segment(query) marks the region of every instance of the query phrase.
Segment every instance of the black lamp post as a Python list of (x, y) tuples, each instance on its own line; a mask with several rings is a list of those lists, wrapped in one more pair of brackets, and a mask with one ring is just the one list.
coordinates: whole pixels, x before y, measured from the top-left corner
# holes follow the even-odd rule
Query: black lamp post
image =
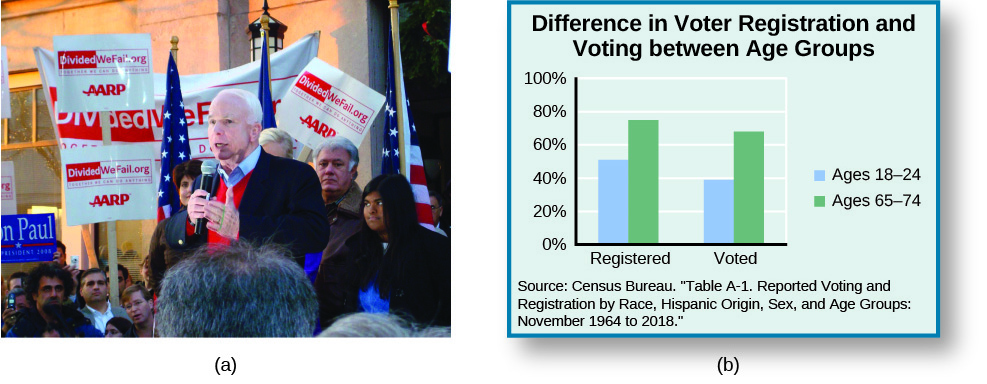
[(263, 6), (264, 13), (259, 18), (248, 25), (247, 31), (250, 35), (251, 49), (251, 61), (257, 61), (260, 57), (264, 46), (264, 42), (261, 36), (262, 27), (262, 20), (266, 15), (269, 19), (268, 23), (269, 29), (268, 35), (269, 41), (269, 54), (272, 54), (283, 49), (283, 44), (284, 34), (288, 28), (285, 24), (270, 16), (268, 12), (268, 5), (266, 0)]

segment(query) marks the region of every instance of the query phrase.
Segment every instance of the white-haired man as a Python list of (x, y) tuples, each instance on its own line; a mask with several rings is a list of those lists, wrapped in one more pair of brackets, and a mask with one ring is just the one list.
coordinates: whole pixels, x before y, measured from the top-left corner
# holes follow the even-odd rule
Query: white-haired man
[[(231, 240), (246, 239), (257, 242), (272, 241), (289, 247), (296, 261), (303, 266), (305, 253), (317, 252), (325, 248), (330, 233), (318, 178), (312, 168), (301, 162), (272, 156), (261, 149), (259, 142), (263, 113), (256, 95), (244, 90), (229, 89), (220, 92), (212, 101), (209, 111), (208, 137), (210, 148), (219, 164), (220, 184), (215, 196), (207, 199), (208, 193), (200, 188), (191, 195), (187, 210), (175, 215), (182, 219), (170, 220), (166, 228), (166, 239), (173, 248), (186, 249), (208, 243), (229, 244)], [(201, 217), (207, 220), (208, 235), (196, 236), (191, 224)]]
[[(346, 240), (360, 230), (364, 220), (362, 208), (363, 197), (361, 188), (356, 181), (359, 158), (358, 148), (348, 139), (341, 137), (334, 137), (322, 143), (315, 151), (315, 167), (321, 183), (323, 199), (325, 203), (330, 224), (330, 233), (328, 244), (324, 250), (314, 285), (319, 296), (320, 308), (331, 308), (330, 304), (342, 299), (324, 296), (328, 292), (334, 292), (329, 287), (338, 283), (339, 276), (332, 276), (332, 271), (322, 269), (321, 265), (327, 265), (326, 261), (335, 256)], [(331, 320), (324, 317), (323, 322)]]

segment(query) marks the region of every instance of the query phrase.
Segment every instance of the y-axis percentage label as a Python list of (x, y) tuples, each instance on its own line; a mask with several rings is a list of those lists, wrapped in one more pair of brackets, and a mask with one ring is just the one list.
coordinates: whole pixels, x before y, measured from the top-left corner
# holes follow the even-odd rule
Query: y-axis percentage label
[(526, 72), (525, 75), (526, 80), (525, 85), (532, 85), (543, 84), (547, 85), (552, 84), (566, 84), (566, 79), (564, 76), (564, 72)]

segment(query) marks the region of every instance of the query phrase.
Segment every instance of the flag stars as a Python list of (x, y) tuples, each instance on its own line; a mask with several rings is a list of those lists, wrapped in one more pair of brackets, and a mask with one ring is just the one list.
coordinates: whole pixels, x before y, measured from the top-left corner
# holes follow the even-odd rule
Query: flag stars
[(163, 197), (163, 191), (159, 189), (158, 194), (159, 199), (161, 197)]
[(393, 117), (396, 111), (390, 108), (389, 104), (386, 109), (389, 115), (389, 116)]
[(389, 135), (392, 136), (397, 136), (398, 132), (396, 129), (392, 129), (389, 131)]
[(162, 159), (163, 158), (166, 158), (168, 153), (166, 150), (163, 150), (161, 154)]
[(184, 135), (180, 135), (179, 137), (179, 141), (183, 143), (187, 140), (186, 139), (185, 140)]
[(383, 156), (385, 157), (389, 157), (389, 152), (386, 148), (384, 149), (383, 150)]
[(398, 149), (394, 149), (394, 155), (395, 157), (399, 156), (399, 152)]
[(180, 120), (180, 124), (185, 125), (187, 125), (186, 121), (184, 118)]
[(184, 161), (185, 157), (184, 152), (180, 152), (179, 157), (180, 159)]
[(164, 176), (164, 180), (167, 182), (171, 181), (170, 180), (170, 175), (165, 174), (167, 175)]
[(170, 118), (170, 114), (171, 115), (169, 111), (167, 111), (164, 113), (164, 117), (166, 120)]
[(184, 106), (183, 101), (180, 101), (179, 106), (184, 109)]
[(168, 136), (170, 137), (167, 137), (168, 144), (169, 143), (173, 142), (172, 141), (172, 137)]

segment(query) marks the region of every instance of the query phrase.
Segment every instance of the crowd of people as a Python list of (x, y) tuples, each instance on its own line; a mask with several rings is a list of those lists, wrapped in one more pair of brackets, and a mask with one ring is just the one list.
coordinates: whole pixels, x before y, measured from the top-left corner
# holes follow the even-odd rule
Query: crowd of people
[[(11, 293), (3, 314), (4, 337), (303, 337), (317, 335), (347, 337), (448, 337), (451, 333), (451, 250), (447, 227), (437, 226), (443, 210), (441, 195), (429, 193), (435, 231), (419, 224), (414, 192), (405, 176), (395, 174), (375, 176), (363, 189), (356, 183), (359, 150), (348, 138), (332, 137), (315, 149), (313, 166), (292, 159), (293, 138), (278, 129), (262, 129), (262, 110), (256, 95), (242, 90), (223, 90), (210, 105), (208, 137), (210, 147), (217, 161), (218, 189), (211, 195), (199, 187), (204, 164), (197, 160), (180, 163), (172, 171), (183, 209), (157, 224), (141, 269), (142, 281), (133, 284), (127, 269), (119, 265), (120, 307), (111, 304), (107, 272), (97, 268), (79, 271), (66, 265), (64, 244), (52, 263), (43, 263), (30, 272), (11, 275), (5, 288)], [(206, 232), (196, 231), (197, 222), (206, 225)]]

